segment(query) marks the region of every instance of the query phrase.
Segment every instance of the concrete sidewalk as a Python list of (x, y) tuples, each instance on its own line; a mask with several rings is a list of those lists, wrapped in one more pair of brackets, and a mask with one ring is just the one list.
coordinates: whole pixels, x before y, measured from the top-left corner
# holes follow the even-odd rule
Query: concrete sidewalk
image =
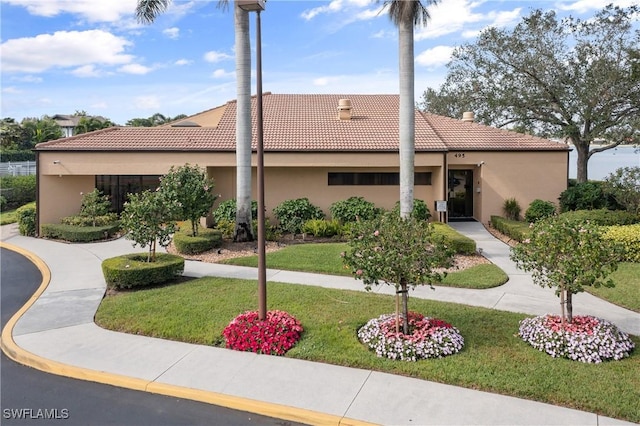
[[(45, 282), (41, 291), (9, 322), (2, 335), (3, 350), (14, 359), (44, 371), (151, 392), (188, 398), (289, 420), (312, 424), (362, 424), (366, 423), (404, 425), (441, 424), (568, 424), (595, 425), (627, 423), (589, 413), (526, 400), (366, 370), (349, 368), (280, 357), (261, 355), (113, 332), (97, 327), (92, 320), (106, 289), (100, 266), (105, 258), (136, 251), (126, 239), (92, 244), (67, 244), (20, 236), (12, 228), (4, 226), (2, 230), (3, 247), (34, 254), (45, 272)], [(417, 290), (412, 296), (532, 314), (541, 314), (559, 311), (559, 303), (552, 290), (535, 287), (528, 275), (517, 270), (508, 258), (509, 247), (494, 238), (479, 223), (457, 223), (454, 227), (477, 241), (485, 256), (509, 274), (510, 282), (496, 289), (474, 290), (443, 288)], [(627, 332), (640, 336), (640, 315), (607, 303), (587, 294), (580, 294), (576, 299), (574, 310), (607, 318)], [(350, 278), (296, 272), (269, 270), (267, 276), (270, 281), (356, 290), (363, 290), (362, 283)], [(215, 276), (257, 279), (257, 270), (250, 268), (186, 261), (185, 276)], [(391, 290), (383, 286), (375, 290), (382, 293)]]

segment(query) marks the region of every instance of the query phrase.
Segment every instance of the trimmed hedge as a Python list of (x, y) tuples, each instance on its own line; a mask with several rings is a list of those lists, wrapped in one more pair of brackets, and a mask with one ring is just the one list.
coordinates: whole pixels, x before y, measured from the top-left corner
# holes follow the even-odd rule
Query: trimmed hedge
[(603, 238), (616, 241), (623, 247), (623, 257), (621, 261), (640, 263), (640, 224), (633, 224), (635, 225), (615, 226), (611, 226), (606, 228), (603, 234)]
[(120, 226), (117, 222), (109, 225), (92, 227), (94, 226), (79, 226), (64, 224), (43, 224), (41, 227), (41, 236), (45, 238), (56, 239), (72, 242), (88, 242), (101, 240), (109, 238), (116, 234), (120, 230)]
[(470, 255), (476, 253), (476, 245), (475, 241), (459, 233), (448, 225), (438, 222), (433, 223), (435, 234), (442, 235), (455, 251), (456, 253)]
[(0, 151), (0, 162), (14, 162), (35, 161), (35, 152), (31, 150), (4, 150), (4, 149)]
[(106, 226), (118, 223), (118, 217), (116, 213), (108, 213), (108, 214), (99, 216), (95, 216), (95, 218), (88, 216), (78, 215), (74, 216), (64, 217), (61, 219), (61, 223), (65, 225), (80, 226), (89, 227), (93, 226), (93, 222), (95, 219), (96, 226)]
[(105, 280), (109, 288), (124, 289), (154, 285), (165, 283), (175, 279), (183, 274), (185, 261), (181, 256), (164, 253), (157, 253), (155, 262), (146, 262), (148, 253), (134, 253), (107, 259), (102, 262), (102, 269)]
[(179, 253), (184, 254), (198, 254), (221, 246), (222, 242), (222, 233), (219, 229), (200, 229), (197, 236), (192, 236), (189, 231), (180, 231), (175, 233), (173, 239), (174, 246)]
[(316, 237), (332, 237), (341, 233), (342, 227), (340, 223), (337, 219), (330, 220), (320, 219), (312, 219), (304, 223), (302, 230), (303, 233), (312, 235)]
[(18, 223), (19, 231), (20, 235), (27, 236), (36, 236), (36, 206), (35, 202), (24, 205), (16, 210), (18, 218)]
[(561, 216), (584, 222), (588, 221), (601, 226), (628, 225), (640, 223), (640, 215), (621, 210), (597, 209), (599, 210), (578, 210), (562, 213)]
[(28, 203), (36, 201), (36, 175), (27, 175), (25, 176), (6, 176), (0, 177), (0, 189), (1, 195), (5, 197), (6, 201), (6, 209), (12, 209), (17, 208)]
[(491, 224), (493, 228), (509, 237), (514, 240), (521, 242), (526, 238), (529, 233), (529, 223), (520, 221), (509, 220), (504, 218), (500, 216), (491, 216)]

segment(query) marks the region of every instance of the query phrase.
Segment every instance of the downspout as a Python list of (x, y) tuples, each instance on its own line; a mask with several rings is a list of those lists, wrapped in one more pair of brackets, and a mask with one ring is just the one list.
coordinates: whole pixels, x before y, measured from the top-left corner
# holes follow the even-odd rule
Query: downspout
[(39, 200), (40, 188), (40, 164), (39, 151), (34, 149), (35, 154), (36, 170), (36, 207), (35, 230), (35, 236), (39, 238), (40, 222), (40, 204)]
[[(443, 155), (444, 174), (443, 179), (443, 191), (444, 199), (448, 206), (448, 158), (447, 156), (448, 152), (444, 150)], [(444, 222), (442, 223), (448, 223), (448, 207), (447, 209), (447, 210), (444, 214)]]

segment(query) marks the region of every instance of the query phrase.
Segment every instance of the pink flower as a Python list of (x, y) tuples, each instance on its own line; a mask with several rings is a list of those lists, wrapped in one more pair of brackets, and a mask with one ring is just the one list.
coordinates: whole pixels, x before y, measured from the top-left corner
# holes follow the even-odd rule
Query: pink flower
[(360, 269), (359, 268), (356, 272), (356, 275), (361, 276), (363, 273), (364, 272)]
[(378, 235), (379, 237), (379, 232), (380, 231), (376, 230), (373, 235), (377, 237)]

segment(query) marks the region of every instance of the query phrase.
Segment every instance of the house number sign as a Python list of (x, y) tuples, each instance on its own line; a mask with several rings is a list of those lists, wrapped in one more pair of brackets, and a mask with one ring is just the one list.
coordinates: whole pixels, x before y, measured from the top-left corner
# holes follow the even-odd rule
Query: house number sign
[(465, 153), (455, 153), (454, 156), (456, 158), (465, 158)]

